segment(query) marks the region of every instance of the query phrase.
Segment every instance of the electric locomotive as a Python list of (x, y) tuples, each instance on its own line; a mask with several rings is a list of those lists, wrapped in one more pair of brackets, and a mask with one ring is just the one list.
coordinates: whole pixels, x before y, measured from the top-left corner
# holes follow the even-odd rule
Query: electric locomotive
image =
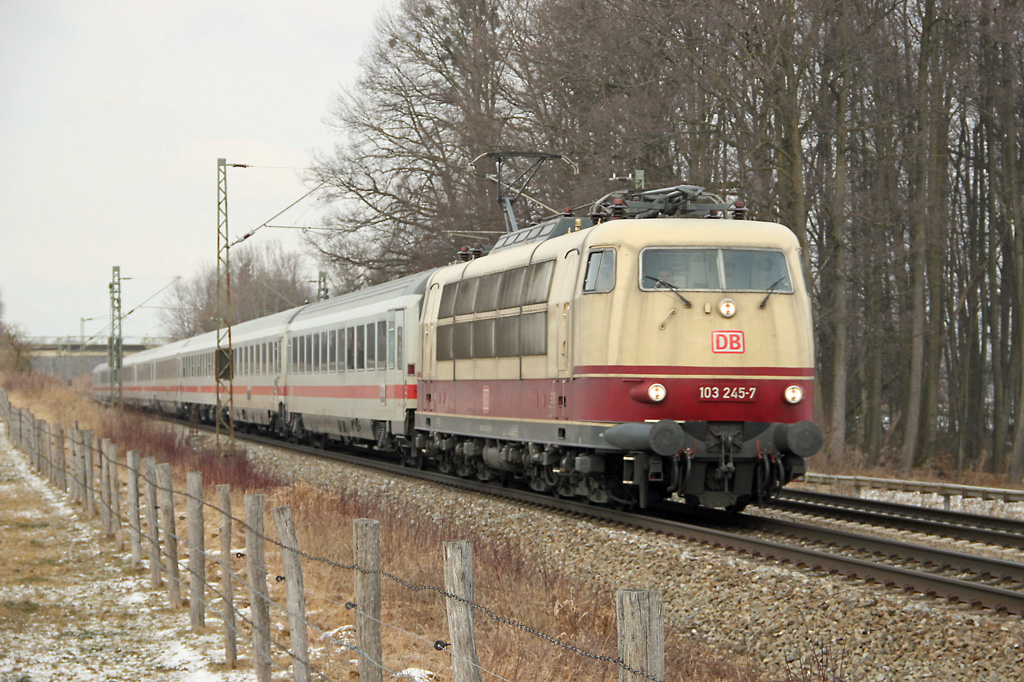
[(675, 494), (692, 504), (738, 510), (751, 502), (765, 500), (806, 470), (804, 459), (822, 447), (822, 431), (812, 422), (814, 363), (810, 300), (802, 276), (797, 238), (779, 224), (713, 217), (744, 217), (743, 205), (727, 204), (691, 185), (646, 192), (617, 192), (594, 204), (586, 218), (564, 215), (502, 237), (488, 256), (440, 269), (428, 280), (423, 312), (415, 450), (445, 471), (486, 479), (522, 480), (535, 490), (640, 508)]

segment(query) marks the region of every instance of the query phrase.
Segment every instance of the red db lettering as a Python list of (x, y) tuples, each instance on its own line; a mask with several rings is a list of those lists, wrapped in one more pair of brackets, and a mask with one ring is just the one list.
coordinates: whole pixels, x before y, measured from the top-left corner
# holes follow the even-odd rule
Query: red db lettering
[(712, 331), (712, 353), (741, 354), (745, 352), (745, 340), (743, 331), (728, 331)]

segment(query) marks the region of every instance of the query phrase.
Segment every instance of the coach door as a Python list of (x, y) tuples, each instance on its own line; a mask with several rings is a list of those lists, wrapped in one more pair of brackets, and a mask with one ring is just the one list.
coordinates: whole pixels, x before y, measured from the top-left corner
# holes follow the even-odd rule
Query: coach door
[(407, 400), (405, 372), (406, 363), (405, 358), (405, 310), (398, 309), (389, 311), (387, 319), (387, 348), (386, 369), (381, 387), (381, 401), (390, 408), (404, 409)]

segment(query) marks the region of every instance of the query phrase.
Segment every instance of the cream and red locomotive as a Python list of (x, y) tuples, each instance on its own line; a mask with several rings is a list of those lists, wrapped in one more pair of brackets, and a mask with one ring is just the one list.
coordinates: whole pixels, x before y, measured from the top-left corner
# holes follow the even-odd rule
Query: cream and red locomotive
[[(366, 441), (411, 463), (466, 477), (522, 483), (536, 490), (603, 503), (645, 507), (674, 495), (690, 503), (735, 510), (768, 498), (805, 471), (805, 459), (822, 447), (822, 431), (812, 422), (814, 359), (810, 301), (802, 275), (798, 242), (790, 230), (778, 224), (737, 219), (743, 210), (686, 185), (646, 192), (616, 192), (596, 203), (584, 217), (561, 215), (503, 236), (488, 255), (234, 326), (234, 422), (319, 441)], [(182, 414), (198, 410), (211, 418), (216, 396), (212, 361), (217, 341), (212, 333), (125, 358), (122, 379), (126, 401)], [(107, 396), (110, 371), (102, 365), (93, 378), (97, 396)]]

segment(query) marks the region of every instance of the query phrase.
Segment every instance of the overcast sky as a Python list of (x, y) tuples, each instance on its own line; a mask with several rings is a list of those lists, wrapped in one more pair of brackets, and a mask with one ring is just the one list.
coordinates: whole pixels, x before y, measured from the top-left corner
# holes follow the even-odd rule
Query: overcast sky
[[(82, 317), (87, 337), (100, 332), (109, 324), (109, 284), (114, 264), (122, 272), (122, 311), (131, 310), (180, 275), (187, 277), (216, 258), (217, 159), (272, 168), (228, 169), (229, 229), (238, 236), (269, 218), (308, 191), (294, 168), (308, 167), (312, 152), (330, 148), (334, 138), (324, 121), (333, 96), (353, 83), (376, 16), (388, 0), (243, 0), (179, 0), (175, 2), (66, 0), (0, 0), (0, 292), (5, 308), (4, 319), (34, 336), (78, 335)], [(122, 322), (125, 337), (160, 335), (157, 311), (143, 308)], [(317, 218), (316, 203), (308, 200), (283, 215), (275, 224), (307, 225)], [(267, 229), (252, 238), (295, 245), (296, 231)]]

